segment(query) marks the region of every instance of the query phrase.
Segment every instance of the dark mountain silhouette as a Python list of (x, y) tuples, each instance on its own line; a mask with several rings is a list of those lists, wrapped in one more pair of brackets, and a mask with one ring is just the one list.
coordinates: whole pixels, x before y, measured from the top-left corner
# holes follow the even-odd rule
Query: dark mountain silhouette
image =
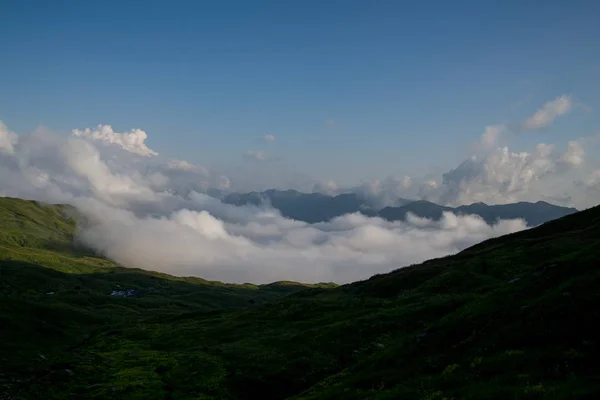
[(494, 223), (502, 219), (514, 219), (521, 218), (525, 220), (528, 226), (535, 226), (577, 212), (577, 209), (553, 205), (546, 202), (540, 201), (535, 203), (529, 202), (522, 202), (499, 205), (488, 205), (484, 203), (476, 203), (469, 205), (460, 206), (456, 208), (438, 205), (427, 201), (420, 200), (413, 202), (401, 207), (387, 207), (378, 212), (379, 216), (390, 221), (404, 220), (409, 212), (417, 216), (437, 220), (442, 217), (443, 212), (452, 212), (458, 215), (477, 215), (481, 217), (489, 224)]
[(400, 221), (405, 220), (408, 213), (425, 218), (439, 220), (446, 211), (461, 215), (473, 214), (480, 216), (488, 223), (493, 223), (500, 219), (508, 219), (523, 218), (529, 226), (536, 226), (551, 220), (577, 212), (575, 208), (562, 207), (541, 201), (535, 202), (522, 202), (499, 205), (489, 205), (480, 202), (456, 207), (443, 206), (424, 200), (415, 200), (399, 199), (398, 202), (407, 204), (396, 207), (386, 207), (380, 210), (374, 209), (360, 196), (354, 193), (349, 193), (332, 196), (319, 193), (304, 193), (294, 190), (279, 190), (272, 189), (261, 192), (232, 193), (222, 197), (223, 202), (237, 206), (269, 204), (279, 210), (284, 217), (311, 223), (324, 222), (345, 214), (359, 212), (368, 216), (378, 216), (389, 221)]
[(330, 196), (319, 193), (304, 193), (294, 190), (279, 190), (271, 189), (263, 192), (237, 193), (233, 193), (228, 195), (223, 198), (223, 202), (237, 206), (250, 205), (259, 205), (263, 203), (269, 204), (280, 211), (284, 217), (312, 223), (327, 221), (339, 216), (350, 213), (361, 212), (372, 217), (376, 215), (376, 211), (369, 207), (355, 193), (342, 194), (335, 196)]
[(417, 216), (432, 219), (439, 220), (442, 216), (444, 211), (448, 211), (452, 212), (455, 210), (451, 207), (441, 206), (431, 202), (423, 200), (419, 200), (400, 207), (387, 207), (379, 211), (378, 216), (387, 220), (392, 221), (405, 220), (408, 213), (411, 213)]

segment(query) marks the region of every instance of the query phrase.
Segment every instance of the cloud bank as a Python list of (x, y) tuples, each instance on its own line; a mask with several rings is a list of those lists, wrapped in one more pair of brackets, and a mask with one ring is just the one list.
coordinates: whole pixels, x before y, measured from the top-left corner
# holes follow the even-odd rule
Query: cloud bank
[(74, 136), (85, 137), (93, 139), (93, 140), (106, 142), (117, 145), (130, 152), (143, 156), (155, 156), (159, 154), (147, 147), (144, 142), (147, 138), (147, 134), (143, 130), (137, 129), (132, 129), (131, 131), (122, 133), (114, 132), (110, 125), (99, 125), (93, 129), (87, 128), (83, 130), (74, 129), (72, 132)]
[(132, 212), (112, 208), (96, 203), (85, 202), (80, 206), (95, 222), (82, 231), (80, 239), (110, 258), (124, 265), (162, 271), (179, 275), (199, 275), (207, 279), (215, 279), (230, 282), (252, 282), (263, 283), (281, 280), (290, 280), (306, 282), (332, 281), (344, 283), (367, 278), (376, 273), (384, 273), (400, 267), (456, 252), (488, 238), (525, 229), (525, 224), (521, 220), (503, 221), (492, 227), (474, 216), (457, 216), (447, 212), (440, 221), (432, 221), (411, 216), (407, 222), (389, 222), (356, 214), (343, 216), (326, 223), (311, 225), (282, 218), (271, 210), (234, 210), (232, 206), (213, 204), (197, 194), (196, 202), (205, 203), (202, 211), (180, 209), (160, 218), (138, 217)]
[(544, 104), (530, 116), (518, 124), (499, 124), (486, 126), (483, 133), (471, 148), (475, 153), (456, 167), (438, 176), (414, 177), (390, 177), (352, 187), (343, 187), (332, 181), (316, 184), (312, 190), (332, 194), (351, 192), (359, 195), (376, 208), (399, 205), (399, 198), (416, 200), (422, 199), (445, 205), (456, 206), (478, 202), (493, 204), (502, 204), (519, 201), (535, 201), (546, 199), (561, 205), (584, 209), (598, 204), (598, 200), (589, 184), (578, 175), (586, 173), (586, 148), (595, 145), (600, 139), (600, 135), (579, 138), (568, 142), (566, 151), (562, 152), (552, 144), (538, 143), (532, 151), (513, 152), (506, 145), (500, 146), (499, 142), (507, 140), (507, 134), (547, 127), (559, 117), (567, 114), (576, 105), (571, 96), (562, 95)]
[[(453, 206), (478, 202), (497, 204), (545, 199), (559, 204), (585, 208), (596, 204), (600, 195), (600, 168), (587, 165), (587, 153), (600, 137), (582, 137), (570, 141), (561, 149), (551, 144), (539, 143), (530, 151), (515, 152), (497, 143), (506, 141), (510, 124), (488, 125), (474, 147), (474, 155), (444, 173), (415, 177), (401, 175), (373, 181), (346, 188), (333, 181), (320, 183), (301, 174), (289, 174), (287, 181), (281, 179), (282, 169), (275, 159), (260, 150), (247, 151), (243, 157), (255, 161), (274, 161), (245, 163), (234, 176), (183, 160), (164, 158), (146, 145), (147, 133), (139, 129), (118, 133), (109, 125), (73, 130), (70, 138), (60, 138), (42, 130), (20, 135), (13, 133), (0, 120), (0, 195), (76, 205), (87, 218), (79, 228), (77, 239), (109, 258), (125, 266), (156, 270), (178, 275), (191, 275), (223, 281), (265, 283), (278, 280), (350, 282), (436, 257), (452, 254), (480, 241), (527, 228), (522, 220), (501, 221), (492, 227), (476, 216), (457, 216), (447, 212), (439, 222), (410, 216), (405, 222), (390, 222), (357, 214), (345, 215), (326, 223), (310, 224), (283, 218), (277, 210), (267, 207), (234, 207), (209, 196), (250, 189), (254, 186), (277, 181), (286, 189), (298, 184), (314, 186), (314, 191), (330, 194), (354, 192), (375, 208), (402, 205), (406, 199), (422, 199)], [(549, 126), (556, 118), (569, 112), (575, 104), (569, 96), (560, 96), (544, 105), (518, 125), (522, 129), (533, 130)], [(267, 142), (275, 140), (274, 136), (266, 135), (261, 138)]]
[[(449, 170), (437, 177), (389, 177), (385, 179), (365, 182), (357, 186), (345, 188), (332, 181), (314, 186), (313, 191), (327, 193), (332, 195), (351, 192), (357, 194), (373, 207), (378, 208), (402, 205), (402, 199), (416, 200), (421, 199), (444, 205), (456, 206), (481, 202), (492, 204), (503, 204), (521, 201), (537, 201), (543, 198), (551, 199), (558, 204), (583, 209), (598, 204), (598, 198), (593, 196), (579, 184), (580, 179), (576, 176), (586, 172), (584, 168), (586, 159), (585, 144), (590, 141), (587, 137), (567, 142), (567, 148), (562, 151), (552, 144), (538, 143), (532, 151), (513, 152), (506, 146), (493, 148), (484, 153), (469, 157), (456, 167)], [(571, 194), (567, 197), (562, 196), (566, 190)]]
[[(265, 283), (278, 280), (350, 282), (436, 257), (454, 253), (488, 238), (525, 229), (525, 223), (520, 220), (506, 221), (490, 226), (478, 217), (447, 214), (438, 222), (412, 216), (405, 222), (389, 222), (356, 214), (343, 216), (329, 222), (312, 225), (284, 218), (275, 210), (267, 207), (234, 207), (202, 193), (211, 189), (227, 189), (231, 183), (228, 177), (186, 161), (164, 159), (144, 145), (145, 136), (135, 130), (130, 132), (136, 139), (121, 134), (111, 135), (112, 129), (75, 130), (70, 138), (62, 139), (42, 130), (17, 136), (0, 124), (0, 195), (76, 205), (88, 219), (79, 226), (77, 239), (109, 258), (125, 266), (162, 271), (177, 275), (191, 275), (223, 281)], [(413, 184), (410, 178), (385, 181), (379, 185), (408, 188)]]
[(9, 131), (5, 124), (0, 120), (0, 152), (11, 154), (15, 153), (14, 152), (14, 146), (17, 141), (17, 135)]

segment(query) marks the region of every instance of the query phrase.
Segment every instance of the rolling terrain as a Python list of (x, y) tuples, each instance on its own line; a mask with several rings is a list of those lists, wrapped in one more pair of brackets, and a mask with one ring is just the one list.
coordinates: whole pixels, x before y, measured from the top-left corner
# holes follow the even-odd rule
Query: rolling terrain
[(122, 268), (73, 244), (75, 221), (63, 215), (64, 206), (43, 206), (17, 199), (0, 199), (0, 399), (149, 399), (594, 399), (600, 391), (600, 369), (597, 364), (600, 308), (600, 207), (585, 210), (525, 231), (486, 241), (452, 256), (436, 259), (344, 286), (328, 284), (315, 285), (281, 282), (268, 285), (233, 285)]

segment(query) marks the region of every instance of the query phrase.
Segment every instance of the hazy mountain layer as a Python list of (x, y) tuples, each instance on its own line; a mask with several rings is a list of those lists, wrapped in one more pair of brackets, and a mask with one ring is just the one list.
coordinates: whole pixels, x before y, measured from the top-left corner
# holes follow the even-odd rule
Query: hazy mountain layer
[(420, 217), (438, 220), (442, 217), (444, 210), (458, 214), (471, 214), (480, 216), (487, 222), (491, 224), (500, 219), (510, 219), (521, 218), (525, 220), (529, 226), (534, 226), (578, 211), (576, 209), (553, 205), (542, 201), (534, 203), (522, 202), (500, 205), (489, 205), (482, 203), (476, 203), (453, 208), (421, 200), (414, 201), (400, 198), (397, 201), (398, 206), (388, 207), (378, 210), (368, 205), (358, 194), (350, 193), (331, 196), (318, 193), (303, 193), (293, 190), (272, 190), (261, 192), (239, 193), (232, 193), (223, 197), (223, 202), (239, 206), (269, 204), (279, 210), (284, 217), (311, 223), (328, 221), (334, 218), (345, 214), (359, 212), (369, 216), (378, 216), (391, 221), (405, 220), (408, 212)]

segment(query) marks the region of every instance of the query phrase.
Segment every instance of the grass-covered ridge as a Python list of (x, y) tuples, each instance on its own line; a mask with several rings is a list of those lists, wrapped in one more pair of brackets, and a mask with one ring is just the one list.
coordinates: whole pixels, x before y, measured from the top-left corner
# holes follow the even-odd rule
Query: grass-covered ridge
[[(221, 284), (121, 268), (69, 245), (74, 223), (62, 219), (60, 212), (20, 200), (0, 199), (0, 218), (3, 234), (0, 244), (0, 380), (0, 398), (45, 399), (90, 398), (147, 399), (554, 399), (595, 398), (600, 391), (598, 355), (600, 300), (600, 208), (585, 210), (530, 230), (487, 241), (456, 254), (338, 288), (322, 285), (297, 292), (297, 284), (286, 282), (262, 286)], [(138, 290), (133, 297), (107, 296), (119, 286)]]

